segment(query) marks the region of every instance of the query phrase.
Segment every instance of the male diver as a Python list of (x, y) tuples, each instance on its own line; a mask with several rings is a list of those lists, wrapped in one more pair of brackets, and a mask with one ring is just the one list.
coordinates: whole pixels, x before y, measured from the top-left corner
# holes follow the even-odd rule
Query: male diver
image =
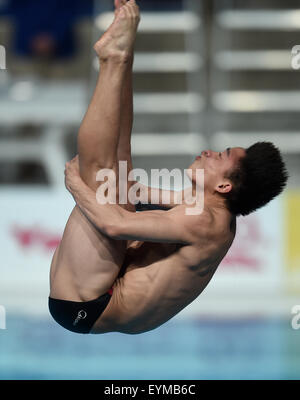
[[(235, 237), (237, 216), (246, 215), (265, 205), (282, 191), (287, 181), (287, 173), (279, 151), (273, 144), (264, 142), (255, 144), (247, 149), (238, 147), (227, 149), (223, 152), (203, 151), (190, 166), (192, 185), (191, 194), (195, 193), (199, 184), (194, 174), (195, 170), (204, 169), (204, 209), (199, 215), (188, 215), (186, 202), (177, 205), (176, 192), (171, 192), (171, 203), (163, 206), (169, 210), (144, 211), (137, 214), (133, 204), (98, 204), (95, 194), (99, 186), (96, 176), (99, 170), (110, 169), (118, 175), (119, 161), (127, 161), (128, 171), (132, 170), (130, 141), (133, 121), (132, 70), (135, 38), (140, 18), (139, 9), (135, 1), (115, 0), (115, 18), (111, 26), (95, 45), (101, 66), (98, 80), (94, 94), (78, 133), (78, 156), (66, 165), (66, 186), (77, 203), (69, 218), (61, 242), (54, 255), (51, 266), (49, 308), (54, 319), (63, 327), (73, 332), (98, 334), (109, 332), (136, 334), (154, 329), (169, 320), (199, 296), (209, 282), (228, 251)], [(147, 199), (149, 188), (141, 186), (141, 196)], [(163, 191), (157, 189), (161, 200)], [(129, 190), (134, 182), (127, 182)]]

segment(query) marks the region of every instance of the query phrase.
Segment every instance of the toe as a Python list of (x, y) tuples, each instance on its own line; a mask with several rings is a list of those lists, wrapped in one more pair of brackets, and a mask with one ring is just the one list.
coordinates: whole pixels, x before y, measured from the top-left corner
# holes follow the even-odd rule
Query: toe
[(114, 0), (115, 9), (119, 9), (121, 6), (121, 0)]
[(115, 9), (117, 10), (119, 9), (126, 4), (127, 1), (125, 0), (114, 0)]
[(121, 8), (126, 4), (127, 0), (114, 0), (115, 10), (115, 15), (117, 15), (120, 11)]

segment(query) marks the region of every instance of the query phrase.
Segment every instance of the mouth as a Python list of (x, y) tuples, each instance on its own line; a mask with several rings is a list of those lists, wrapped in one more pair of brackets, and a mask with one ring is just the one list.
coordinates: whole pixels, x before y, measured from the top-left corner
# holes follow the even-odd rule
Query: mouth
[(199, 154), (199, 156), (195, 156), (197, 157), (194, 159), (199, 160), (202, 158)]

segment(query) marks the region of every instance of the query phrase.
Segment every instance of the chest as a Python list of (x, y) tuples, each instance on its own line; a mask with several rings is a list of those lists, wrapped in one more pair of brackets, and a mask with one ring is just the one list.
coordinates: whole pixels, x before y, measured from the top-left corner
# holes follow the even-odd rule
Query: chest
[(174, 244), (159, 243), (143, 242), (134, 242), (127, 250), (124, 262), (124, 267), (136, 266), (144, 267), (168, 257), (179, 249), (180, 245)]

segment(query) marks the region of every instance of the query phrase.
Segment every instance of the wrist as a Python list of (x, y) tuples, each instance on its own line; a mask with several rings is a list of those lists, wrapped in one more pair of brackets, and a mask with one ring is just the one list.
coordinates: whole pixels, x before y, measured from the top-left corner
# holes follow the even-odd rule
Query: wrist
[(69, 191), (70, 191), (72, 195), (77, 195), (78, 193), (81, 189), (82, 185), (82, 181), (81, 181), (80, 177), (73, 177), (71, 181), (69, 182), (67, 182), (67, 187)]

